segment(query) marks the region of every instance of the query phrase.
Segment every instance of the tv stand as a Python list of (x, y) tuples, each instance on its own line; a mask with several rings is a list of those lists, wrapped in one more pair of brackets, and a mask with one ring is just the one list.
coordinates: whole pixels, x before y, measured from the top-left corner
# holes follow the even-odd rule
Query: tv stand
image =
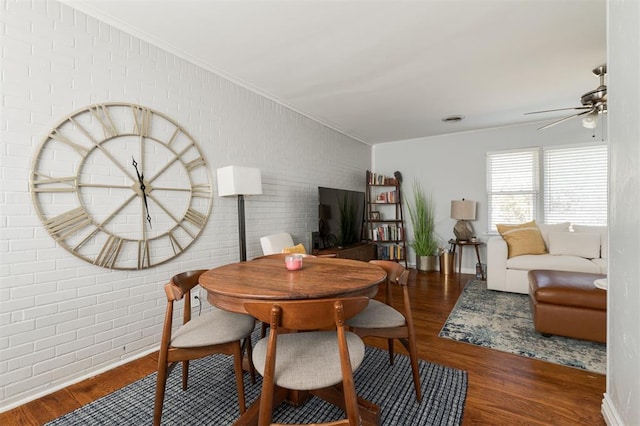
[(363, 242), (345, 246), (337, 246), (320, 249), (312, 254), (320, 256), (334, 255), (338, 258), (361, 260), (367, 262), (376, 258), (375, 253), (375, 245), (369, 242)]

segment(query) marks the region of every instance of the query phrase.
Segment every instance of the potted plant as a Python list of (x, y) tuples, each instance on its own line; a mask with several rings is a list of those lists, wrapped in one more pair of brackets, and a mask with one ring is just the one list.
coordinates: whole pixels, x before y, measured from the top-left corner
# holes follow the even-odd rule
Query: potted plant
[(413, 228), (413, 239), (409, 244), (414, 251), (416, 256), (416, 268), (420, 271), (431, 271), (436, 269), (439, 248), (437, 239), (434, 230), (434, 208), (431, 196), (427, 197), (424, 193), (419, 182), (414, 181), (413, 188), (413, 205), (407, 201), (407, 203)]
[(338, 199), (340, 215), (340, 227), (339, 244), (345, 246), (357, 242), (358, 240), (357, 218), (357, 209), (356, 204), (349, 194), (344, 194), (343, 199)]

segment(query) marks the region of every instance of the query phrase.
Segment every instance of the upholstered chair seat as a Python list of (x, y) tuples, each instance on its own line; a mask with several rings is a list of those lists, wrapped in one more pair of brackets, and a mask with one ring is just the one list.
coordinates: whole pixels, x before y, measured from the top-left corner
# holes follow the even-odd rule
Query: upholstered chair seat
[[(343, 378), (341, 367), (338, 343), (334, 330), (326, 332), (321, 332), (282, 334), (278, 338), (277, 354), (275, 366), (274, 383), (279, 386), (287, 389), (308, 390), (324, 388), (342, 382)], [(352, 369), (357, 369), (361, 364), (364, 358), (365, 346), (361, 339), (353, 333), (345, 333), (349, 352), (349, 357)], [(253, 351), (253, 359), (256, 370), (264, 376), (264, 369), (267, 353), (268, 339), (262, 339), (256, 345)]]
[(382, 302), (372, 299), (367, 307), (364, 311), (347, 321), (347, 325), (354, 328), (364, 327), (369, 328), (380, 328), (401, 327), (405, 325), (406, 321), (404, 316), (394, 308)]
[(172, 347), (185, 348), (191, 348), (211, 345), (215, 345), (231, 341), (244, 339), (247, 335), (251, 333), (255, 326), (255, 319), (248, 315), (229, 312), (214, 307), (212, 311), (192, 319), (173, 334), (170, 343)]

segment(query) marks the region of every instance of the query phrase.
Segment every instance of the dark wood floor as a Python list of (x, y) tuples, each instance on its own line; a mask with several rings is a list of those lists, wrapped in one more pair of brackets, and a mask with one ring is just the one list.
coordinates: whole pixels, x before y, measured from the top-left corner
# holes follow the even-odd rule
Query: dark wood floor
[[(600, 406), (605, 387), (605, 376), (440, 338), (438, 334), (455, 303), (464, 285), (473, 276), (467, 275), (442, 276), (438, 273), (417, 273), (412, 269), (410, 282), (417, 335), (419, 356), (426, 360), (468, 371), (469, 385), (463, 421), (464, 425), (482, 424), (499, 425), (605, 425), (600, 413)], [(33, 425), (42, 424), (109, 393), (154, 371), (157, 366), (157, 355), (153, 354), (74, 385), (0, 415), (0, 425)], [(384, 347), (382, 342), (370, 340), (369, 343)]]

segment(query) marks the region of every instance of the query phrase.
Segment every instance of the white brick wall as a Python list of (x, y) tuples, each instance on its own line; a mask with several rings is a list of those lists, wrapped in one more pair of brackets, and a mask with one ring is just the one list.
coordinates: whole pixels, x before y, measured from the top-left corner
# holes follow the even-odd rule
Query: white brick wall
[(363, 190), (365, 170), (370, 167), (370, 148), (218, 76), (52, 0), (0, 0), (0, 45), (2, 54), (0, 130), (0, 392), (0, 411), (155, 349), (158, 345), (166, 300), (162, 287), (171, 275), (189, 269), (213, 267), (238, 260), (236, 199), (215, 197), (211, 218), (200, 238), (185, 253), (165, 265), (142, 271), (114, 271), (90, 265), (64, 251), (44, 230), (34, 210), (27, 182), (33, 154), (46, 133), (67, 115), (92, 103), (122, 101), (146, 105), (175, 119), (199, 142), (214, 177), (216, 168), (233, 164), (261, 168), (264, 195), (246, 198), (248, 258), (260, 255), (259, 236), (287, 229), (297, 241), (309, 246), (310, 232), (317, 230), (317, 185)]

